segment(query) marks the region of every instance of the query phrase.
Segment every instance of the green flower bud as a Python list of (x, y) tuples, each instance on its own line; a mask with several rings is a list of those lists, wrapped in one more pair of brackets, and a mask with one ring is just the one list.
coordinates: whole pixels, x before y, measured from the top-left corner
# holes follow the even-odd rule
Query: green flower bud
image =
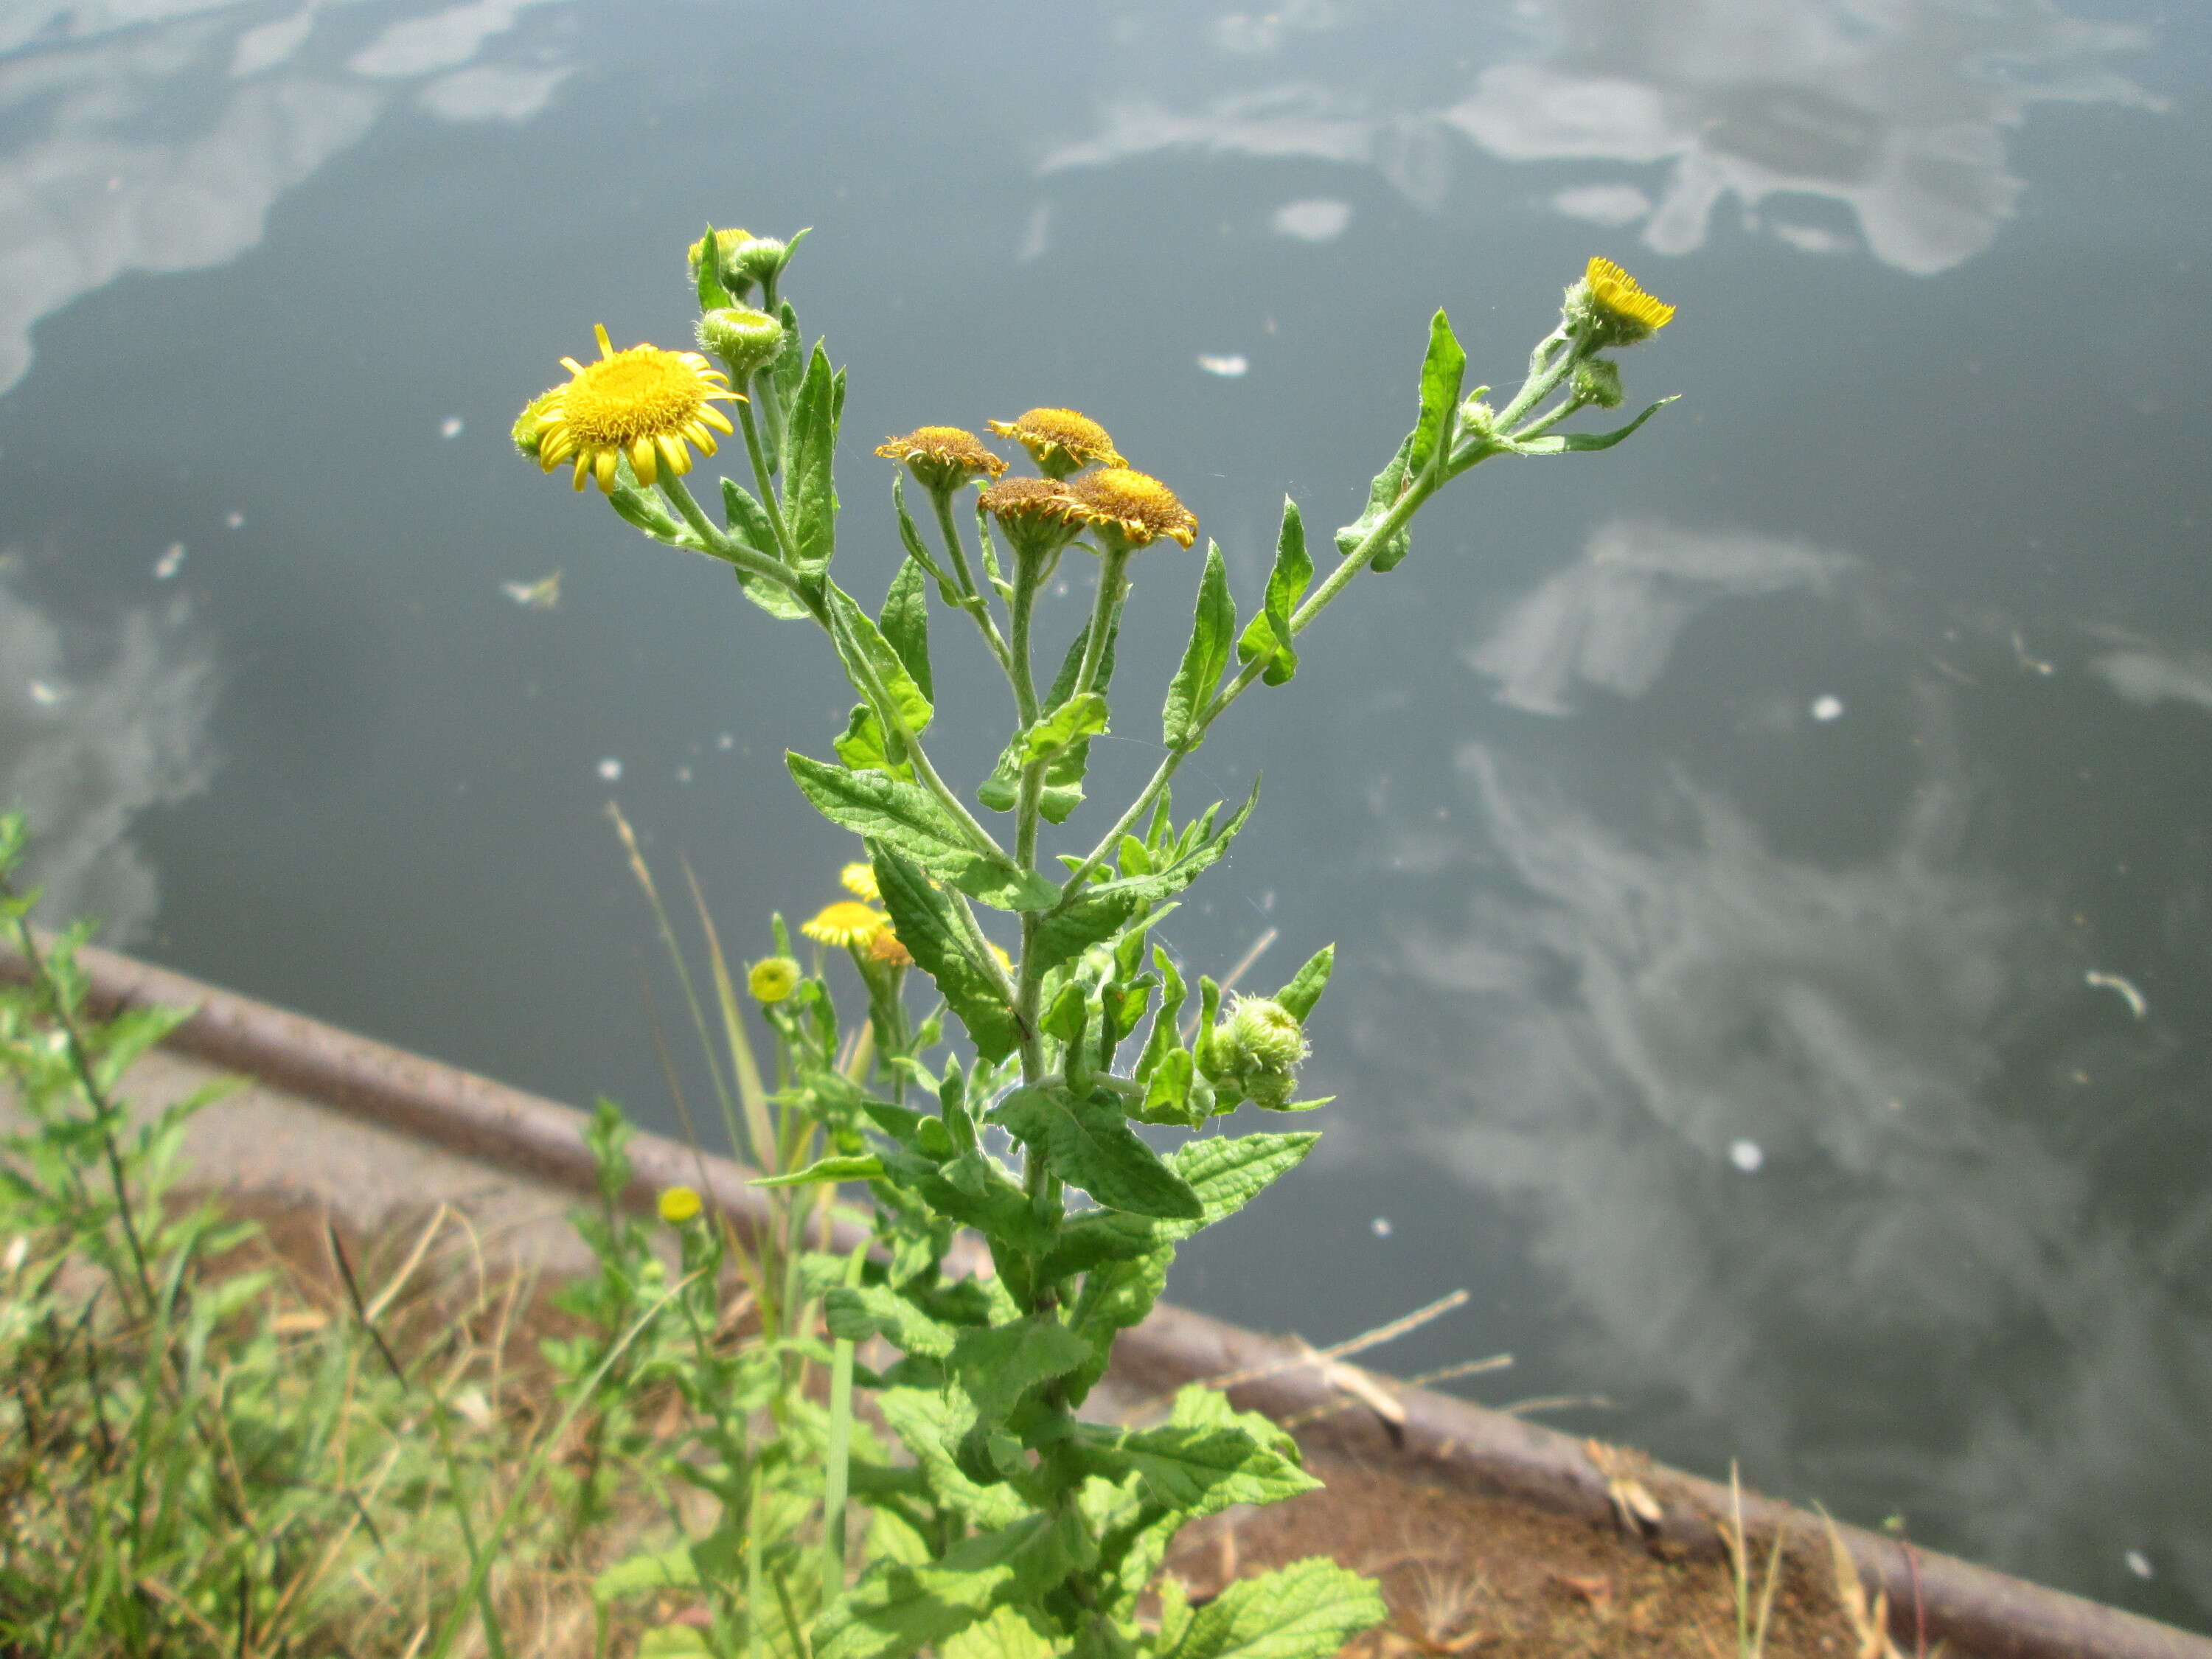
[(1212, 1081), (1235, 1085), (1250, 1099), (1261, 1105), (1279, 1106), (1289, 1101), (1296, 1069), (1310, 1051), (1300, 1021), (1276, 1001), (1262, 997), (1240, 997), (1215, 1030), (1199, 1056), (1202, 1069)]
[(697, 325), (696, 337), (700, 344), (722, 359), (728, 367), (733, 381), (742, 382), (773, 362), (781, 351), (786, 339), (781, 322), (760, 311), (741, 305), (708, 311)]
[(1620, 406), (1625, 398), (1618, 368), (1613, 362), (1600, 358), (1587, 358), (1576, 362), (1572, 373), (1572, 395), (1575, 402), (1609, 409)]
[(766, 958), (751, 965), (748, 974), (748, 988), (754, 999), (765, 1006), (779, 1003), (792, 996), (803, 975), (799, 964), (791, 957), (778, 956)]
[(766, 286), (777, 279), (790, 259), (793, 250), (783, 240), (764, 237), (746, 237), (724, 248), (724, 267), (726, 284), (735, 289), (757, 283)]

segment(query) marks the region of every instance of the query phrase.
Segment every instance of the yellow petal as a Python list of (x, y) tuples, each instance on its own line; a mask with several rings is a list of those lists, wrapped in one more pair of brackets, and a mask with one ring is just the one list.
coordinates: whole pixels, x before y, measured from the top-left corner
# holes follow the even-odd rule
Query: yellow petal
[(697, 418), (701, 422), (708, 425), (726, 434), (735, 431), (732, 424), (723, 412), (709, 404), (702, 407)]
[(615, 355), (606, 330), (603, 325), (594, 324), (595, 333), (602, 355), (602, 360), (610, 359)]
[(573, 488), (580, 493), (585, 487), (585, 483), (591, 468), (592, 454), (588, 450), (580, 451), (575, 462), (573, 478)]
[(633, 468), (641, 483), (650, 487), (656, 480), (657, 470), (653, 444), (650, 438), (640, 438), (631, 445), (629, 453)]
[(665, 457), (672, 471), (680, 476), (688, 471), (690, 465), (690, 456), (681, 438), (674, 434), (662, 434), (657, 439), (662, 456)]
[(563, 367), (568, 369), (574, 376), (584, 374), (584, 367), (572, 357), (564, 356), (560, 361)]
[(594, 465), (594, 470), (599, 485), (603, 494), (611, 495), (615, 484), (617, 452), (611, 447), (599, 451)]

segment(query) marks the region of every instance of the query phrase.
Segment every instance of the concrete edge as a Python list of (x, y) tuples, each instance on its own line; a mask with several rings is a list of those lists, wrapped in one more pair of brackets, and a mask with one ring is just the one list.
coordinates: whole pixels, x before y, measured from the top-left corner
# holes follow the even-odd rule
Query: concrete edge
[[(97, 1012), (145, 1005), (194, 1009), (165, 1046), (213, 1066), (237, 1072), (499, 1170), (583, 1194), (596, 1192), (594, 1165), (582, 1133), (587, 1117), (573, 1108), (114, 952), (86, 946), (77, 953)], [(1140, 1390), (1164, 1392), (1195, 1379), (1250, 1376), (1230, 1390), (1237, 1405), (1283, 1419), (1322, 1413), (1304, 1437), (1437, 1484), (1602, 1522), (1614, 1512), (1607, 1480), (1582, 1440), (1449, 1395), (1391, 1385), (1405, 1421), (1389, 1426), (1367, 1408), (1349, 1409), (1303, 1346), (1163, 1304), (1116, 1347), (1116, 1375)], [(2212, 1659), (2212, 1638), (1855, 1528), (1838, 1528), (1863, 1576), (1887, 1592), (1897, 1636), (1910, 1642), (1917, 1607), (1929, 1635), (1991, 1659)], [(767, 1207), (740, 1166), (641, 1131), (628, 1144), (634, 1176), (625, 1200), (648, 1210), (663, 1188), (686, 1183), (739, 1224), (759, 1223)], [(1665, 1466), (1637, 1464), (1633, 1475), (1660, 1506), (1659, 1535), (1686, 1547), (1710, 1549), (1730, 1501), (1726, 1487)], [(1746, 1495), (1744, 1517), (1754, 1532), (1784, 1527), (1808, 1543), (1824, 1540), (1820, 1518), (1777, 1500)], [(29, 971), (22, 957), (0, 946), (0, 981), (22, 981)], [(979, 1242), (963, 1239), (954, 1265), (972, 1269), (985, 1259)], [(849, 1219), (836, 1225), (834, 1246), (849, 1249), (865, 1233)]]

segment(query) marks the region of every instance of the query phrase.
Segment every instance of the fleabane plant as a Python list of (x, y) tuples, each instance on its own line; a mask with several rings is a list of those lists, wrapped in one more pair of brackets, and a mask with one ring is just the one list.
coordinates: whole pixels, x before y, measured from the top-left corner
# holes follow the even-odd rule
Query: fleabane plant
[[(814, 1659), (892, 1659), (927, 1648), (954, 1656), (1323, 1656), (1382, 1616), (1372, 1584), (1322, 1559), (1238, 1583), (1200, 1609), (1155, 1575), (1178, 1528), (1233, 1504), (1273, 1502), (1313, 1486), (1285, 1433), (1202, 1386), (1184, 1390), (1164, 1424), (1126, 1429), (1079, 1418), (1117, 1338), (1152, 1308), (1181, 1241), (1231, 1215), (1307, 1156), (1310, 1130), (1195, 1137), (1163, 1156), (1133, 1125), (1196, 1132), (1240, 1106), (1293, 1115), (1327, 1103), (1296, 1097), (1308, 1019), (1330, 975), (1330, 946), (1271, 995), (1227, 998), (1210, 977), (1189, 978), (1153, 935), (1180, 894), (1224, 855), (1257, 799), (1177, 818), (1171, 784), (1240, 698), (1294, 678), (1307, 631), (1357, 578), (1407, 557), (1411, 521), (1436, 494), (1486, 459), (1601, 451), (1628, 437), (1661, 405), (1608, 432), (1561, 431), (1570, 416), (1623, 402), (1615, 352), (1651, 337), (1674, 313), (1612, 262), (1593, 258), (1509, 398), (1465, 388), (1466, 356), (1443, 311), (1431, 319), (1413, 427), (1374, 479), (1363, 510), (1316, 556), (1297, 504), (1286, 500), (1266, 587), (1240, 614), (1218, 547), (1205, 547), (1189, 638), (1161, 704), (1159, 764), (1136, 795), (1070, 847), (1046, 846), (1083, 805), (1090, 744), (1110, 729), (1117, 639), (1133, 577), (1176, 580), (1199, 525), (1168, 483), (1132, 466), (1097, 422), (1059, 407), (988, 423), (1029, 472), (965, 428), (928, 424), (884, 442), (895, 529), (836, 566), (838, 497), (831, 472), (847, 381), (780, 291), (797, 243), (712, 229), (690, 252), (702, 313), (696, 351), (611, 344), (524, 410), (516, 445), (661, 544), (721, 562), (762, 611), (824, 634), (858, 699), (825, 753), (787, 756), (793, 780), (825, 818), (863, 838), (869, 859), (809, 933), (850, 951), (868, 994), (872, 1072), (817, 1068), (807, 1087), (827, 1156), (778, 1183), (866, 1183), (878, 1242), (867, 1260), (808, 1263), (839, 1342), (882, 1337), (903, 1357), (881, 1372), (858, 1372), (913, 1462), (850, 1470), (853, 1498), (876, 1507), (884, 1553), (812, 1620)], [(933, 607), (998, 664), (1008, 687), (1005, 738), (989, 775), (960, 788), (932, 760)], [(755, 969), (754, 989), (781, 1020), (835, 1027), (826, 994), (781, 954)], [(1054, 574), (1073, 553), (1094, 562), (1086, 614), (1053, 629), (1039, 614)], [(723, 478), (711, 514), (686, 480), (725, 436), (742, 439), (748, 481)], [(991, 1272), (955, 1278), (945, 1262), (957, 1227), (988, 1243)], [(917, 1023), (904, 1002), (917, 974), (940, 1001)], [(981, 913), (998, 911), (1018, 944), (994, 945)], [(884, 585), (872, 608), (842, 585)], [(967, 1036), (959, 1053), (943, 1041), (947, 1014)]]

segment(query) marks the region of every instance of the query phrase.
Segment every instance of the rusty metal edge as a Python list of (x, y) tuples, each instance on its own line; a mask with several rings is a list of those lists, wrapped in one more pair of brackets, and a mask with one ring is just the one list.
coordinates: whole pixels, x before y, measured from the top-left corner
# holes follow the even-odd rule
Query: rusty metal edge
[[(136, 1005), (195, 1009), (166, 1046), (486, 1164), (584, 1194), (596, 1191), (594, 1167), (576, 1109), (117, 953), (87, 946), (78, 952), (93, 1006), (102, 1013)], [(1166, 1391), (1188, 1381), (1267, 1372), (1231, 1389), (1236, 1403), (1282, 1419), (1323, 1413), (1304, 1437), (1462, 1491), (1505, 1498), (1602, 1523), (1613, 1511), (1605, 1478), (1577, 1438), (1426, 1389), (1397, 1389), (1407, 1419), (1392, 1435), (1370, 1413), (1349, 1411), (1301, 1346), (1164, 1304), (1116, 1347), (1115, 1373), (1137, 1387)], [(1933, 1551), (1919, 1550), (1855, 1527), (1838, 1528), (1863, 1576), (1887, 1591), (1899, 1637), (1911, 1641), (1917, 1611), (1928, 1634), (1990, 1659), (2212, 1659), (2212, 1639)], [(757, 1224), (767, 1207), (739, 1165), (642, 1132), (628, 1144), (634, 1176), (626, 1200), (647, 1209), (664, 1187), (690, 1183), (735, 1222)], [(1730, 1502), (1726, 1487), (1656, 1464), (1640, 1477), (1666, 1514), (1659, 1532), (1676, 1545), (1708, 1550)], [(1784, 1503), (1746, 1494), (1744, 1518), (1754, 1532), (1784, 1527), (1808, 1542), (1824, 1539), (1820, 1519)], [(0, 946), (0, 980), (21, 981), (28, 969), (21, 957)], [(836, 1225), (836, 1247), (849, 1249), (865, 1233), (848, 1219)], [(970, 1267), (983, 1255), (972, 1242), (962, 1253)]]

